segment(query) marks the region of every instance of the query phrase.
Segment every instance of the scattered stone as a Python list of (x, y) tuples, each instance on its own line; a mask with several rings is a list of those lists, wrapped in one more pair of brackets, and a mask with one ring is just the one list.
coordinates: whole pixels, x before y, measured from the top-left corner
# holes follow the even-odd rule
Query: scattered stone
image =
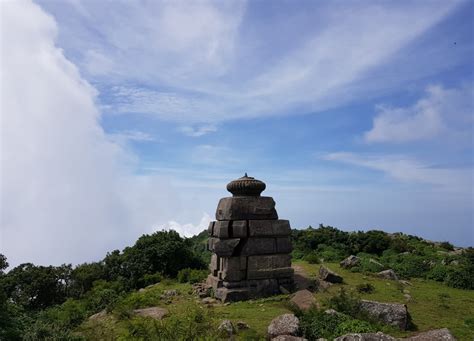
[(326, 281), (320, 280), (319, 281), (318, 279), (317, 284), (318, 291), (325, 291), (334, 284)]
[(360, 308), (374, 318), (385, 324), (390, 325), (397, 327), (401, 330), (406, 330), (408, 323), (408, 313), (406, 305), (397, 303), (384, 303), (373, 301), (365, 300), (361, 300)]
[(211, 305), (217, 303), (217, 300), (213, 298), (209, 297), (207, 297), (203, 299), (202, 298), (201, 303), (208, 305)]
[(303, 311), (307, 311), (308, 310), (312, 307), (314, 307), (318, 306), (318, 305), (314, 296), (309, 290), (303, 289), (305, 290), (300, 290), (296, 292), (293, 296), (290, 301), (291, 304), (295, 306), (299, 309)]
[(105, 309), (95, 314), (92, 315), (87, 319), (92, 320), (99, 320), (105, 318), (107, 314), (106, 310)]
[(406, 289), (403, 289), (403, 293), (406, 294), (410, 294), (410, 290)]
[[(308, 341), (306, 338), (289, 335), (280, 335), (276, 337), (271, 339), (271, 341)], [(326, 341), (328, 340), (323, 339)]]
[(387, 269), (389, 270), (384, 270), (378, 273), (377, 275), (382, 278), (390, 280), (398, 280), (398, 277), (393, 269)]
[(231, 321), (229, 320), (223, 320), (221, 324), (219, 325), (218, 330), (219, 333), (222, 334), (229, 336), (229, 337), (233, 335), (235, 331), (235, 329)]
[(406, 294), (403, 295), (406, 301), (409, 302), (412, 300), (412, 296), (409, 294), (404, 293)]
[(358, 333), (348, 334), (335, 338), (334, 341), (396, 341), (397, 339), (389, 335), (385, 334), (381, 332), (376, 332), (378, 333)]
[(455, 337), (453, 336), (447, 328), (442, 328), (444, 329), (430, 330), (432, 331), (423, 332), (411, 337), (401, 340), (412, 341), (456, 341)]
[(144, 317), (149, 317), (154, 319), (159, 320), (163, 319), (167, 314), (168, 316), (168, 310), (164, 308), (156, 307), (150, 307), (148, 308), (137, 309), (133, 310), (134, 315), (135, 314)]
[(356, 256), (352, 255), (351, 255), (339, 263), (342, 268), (351, 268), (358, 265), (360, 262), (360, 258)]
[(406, 280), (399, 280), (398, 282), (404, 285), (409, 286), (413, 286), (413, 284), (410, 284), (412, 283)]
[(343, 279), (341, 276), (330, 270), (326, 267), (325, 266), (321, 266), (319, 272), (319, 276), (321, 279), (321, 280), (332, 283), (342, 283)]
[(331, 315), (335, 315), (340, 313), (333, 309), (328, 309), (324, 311), (326, 312), (324, 313)]
[(142, 293), (146, 291), (146, 289), (145, 288), (141, 288), (137, 291), (140, 293)]
[(243, 330), (248, 329), (251, 327), (248, 324), (243, 321), (238, 321), (236, 324), (236, 326), (238, 330)]
[(283, 314), (273, 319), (268, 327), (267, 333), (270, 338), (274, 338), (280, 335), (289, 335), (296, 336), (298, 332), (299, 328), (299, 319), (293, 314)]
[(198, 296), (200, 298), (208, 297), (211, 296), (212, 290), (212, 286), (207, 284), (208, 283), (202, 282), (204, 283), (196, 283), (192, 285), (192, 290), (193, 294)]
[(179, 295), (178, 294), (177, 290), (173, 289), (171, 290), (165, 290), (161, 296), (163, 297), (161, 298), (169, 298), (175, 296)]

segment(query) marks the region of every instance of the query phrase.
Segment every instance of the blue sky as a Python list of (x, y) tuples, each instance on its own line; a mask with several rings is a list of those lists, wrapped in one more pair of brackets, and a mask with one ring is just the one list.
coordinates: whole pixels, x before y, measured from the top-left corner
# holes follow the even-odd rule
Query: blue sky
[[(219, 198), (227, 195), (224, 185), (245, 172), (267, 182), (266, 194), (275, 197), (279, 214), (298, 228), (321, 223), (349, 230), (377, 228), (391, 232), (399, 231), (466, 246), (474, 244), (473, 219), (473, 127), (474, 1), (225, 1), (39, 1), (5, 5), (4, 18), (31, 17), (23, 23), (4, 24), (4, 52), (12, 45), (25, 59), (24, 64), (7, 57), (3, 68), (25, 74), (25, 78), (42, 76), (42, 99), (33, 96), (38, 90), (29, 84), (22, 90), (9, 89), (4, 96), (30, 99), (47, 127), (48, 135), (33, 125), (27, 133), (17, 127), (31, 121), (26, 113), (5, 129), (14, 131), (4, 144), (12, 156), (6, 159), (5, 183), (12, 183), (1, 194), (11, 202), (4, 209), (4, 238), (15, 261), (31, 259), (41, 262), (86, 261), (108, 250), (132, 243), (140, 234), (173, 227), (186, 236), (201, 231), (212, 217)], [(14, 246), (33, 220), (42, 236), (54, 236), (65, 245), (53, 255), (44, 251), (20, 256), (21, 250)], [(69, 251), (78, 240), (87, 239), (92, 231), (102, 239), (86, 255), (84, 250)], [(17, 179), (17, 168), (36, 159), (34, 170), (24, 176), (42, 180), (26, 184)], [(54, 152), (54, 163), (49, 163), (31, 147), (43, 147)], [(27, 113), (25, 106), (13, 101), (1, 111)], [(49, 75), (52, 67), (67, 76), (68, 85)], [(41, 213), (33, 203), (48, 190)], [(65, 212), (62, 219), (43, 213), (52, 210)], [(14, 197), (18, 192), (29, 193), (30, 202)], [(49, 189), (67, 187), (69, 199), (64, 201), (63, 192)], [(25, 47), (32, 42), (45, 42), (41, 47)], [(18, 161), (20, 144), (24, 162)]]

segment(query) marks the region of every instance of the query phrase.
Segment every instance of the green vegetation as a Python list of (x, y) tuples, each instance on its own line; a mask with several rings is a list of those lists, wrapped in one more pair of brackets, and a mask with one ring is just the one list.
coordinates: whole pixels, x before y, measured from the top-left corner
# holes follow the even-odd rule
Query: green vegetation
[[(211, 254), (206, 250), (207, 232), (185, 240), (173, 231), (141, 236), (133, 246), (111, 252), (101, 261), (79, 265), (39, 266), (30, 263), (22, 264), (5, 273), (8, 264), (6, 257), (0, 254), (0, 340), (170, 340), (221, 339), (216, 329), (222, 320), (243, 321), (249, 325), (249, 329), (238, 331), (237, 340), (264, 340), (269, 322), (277, 316), (290, 311), (287, 295), (230, 304), (205, 304), (192, 293), (192, 284), (202, 281), (208, 274), (206, 268)], [(321, 263), (343, 276), (345, 283), (333, 285), (324, 292), (315, 294), (322, 308), (303, 313), (298, 311), (304, 335), (310, 339), (321, 337), (331, 338), (349, 332), (383, 331), (391, 335), (403, 337), (415, 332), (446, 327), (460, 340), (471, 340), (474, 336), (474, 291), (465, 289), (474, 289), (474, 252), (472, 248), (461, 250), (446, 242), (432, 243), (413, 236), (376, 231), (347, 233), (331, 227), (320, 226), (319, 229), (293, 230), (294, 262), (315, 279)], [(382, 326), (362, 315), (358, 310), (358, 301), (365, 298), (385, 302), (406, 303), (413, 321), (413, 330), (403, 332)], [(133, 310), (148, 307), (166, 308), (169, 313), (162, 321), (137, 315)], [(392, 281), (378, 278), (375, 273), (388, 268), (394, 269), (398, 276), (409, 281)], [(360, 258), (359, 264), (351, 269), (342, 269), (338, 263), (352, 253)], [(330, 308), (337, 310), (338, 314), (327, 314), (323, 311)], [(176, 291), (177, 295), (166, 295), (167, 290)]]

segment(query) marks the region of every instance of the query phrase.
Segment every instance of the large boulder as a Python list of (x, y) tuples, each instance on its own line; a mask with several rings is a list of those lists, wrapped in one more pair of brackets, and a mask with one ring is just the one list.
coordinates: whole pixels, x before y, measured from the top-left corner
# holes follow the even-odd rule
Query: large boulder
[(312, 307), (314, 307), (318, 306), (318, 305), (314, 296), (309, 290), (305, 289), (304, 290), (300, 290), (296, 292), (293, 296), (290, 301), (290, 303), (299, 309), (303, 311), (307, 311), (308, 310)]
[(268, 327), (267, 331), (269, 338), (274, 338), (281, 335), (288, 335), (297, 336), (299, 329), (299, 319), (293, 314), (283, 314), (273, 319)]
[(149, 317), (154, 319), (159, 320), (163, 319), (167, 314), (168, 316), (168, 310), (164, 308), (156, 307), (151, 307), (147, 308), (137, 309), (133, 310), (133, 313), (139, 316), (145, 317)]
[(343, 282), (343, 278), (341, 276), (334, 272), (330, 270), (326, 267), (325, 266), (321, 266), (319, 272), (319, 276), (321, 280), (326, 282), (333, 283), (341, 283)]
[(371, 317), (385, 324), (397, 327), (401, 330), (406, 330), (408, 326), (408, 322), (409, 318), (408, 311), (406, 305), (397, 303), (384, 303), (373, 301), (366, 300), (362, 300), (360, 306), (361, 310), (366, 313)]
[(378, 333), (358, 333), (348, 334), (335, 338), (334, 341), (396, 341), (397, 339), (389, 335), (385, 334), (381, 332), (376, 332)]
[(235, 332), (235, 329), (231, 321), (226, 319), (222, 321), (218, 328), (218, 332), (223, 336), (228, 336), (228, 337), (232, 336)]
[(381, 278), (391, 280), (397, 280), (399, 279), (394, 270), (392, 269), (387, 269), (389, 270), (384, 270), (378, 273), (377, 275)]
[(358, 265), (360, 262), (360, 258), (354, 255), (351, 255), (339, 263), (342, 268), (351, 268)]
[(456, 341), (455, 337), (453, 336), (447, 328), (442, 328), (444, 329), (430, 330), (432, 331), (423, 332), (411, 337), (401, 340), (412, 341)]
[(308, 341), (306, 338), (289, 335), (281, 335), (271, 339), (271, 341)]

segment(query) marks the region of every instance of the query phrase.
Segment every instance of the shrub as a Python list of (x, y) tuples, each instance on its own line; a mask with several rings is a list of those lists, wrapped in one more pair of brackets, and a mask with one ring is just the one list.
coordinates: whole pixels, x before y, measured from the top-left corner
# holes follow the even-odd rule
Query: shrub
[(157, 273), (153, 274), (146, 274), (142, 277), (140, 279), (138, 282), (139, 286), (141, 287), (145, 287), (150, 285), (155, 284), (159, 282), (163, 279), (163, 277), (160, 273)]
[(318, 311), (317, 309), (312, 309), (305, 313), (304, 313), (299, 317), (300, 321), (300, 327), (303, 334), (307, 339), (312, 340), (316, 340), (319, 338), (333, 339), (335, 335), (334, 334), (335, 331), (340, 324), (350, 319), (348, 316), (341, 314), (328, 314), (322, 311)]
[(441, 282), (445, 280), (448, 272), (448, 267), (444, 265), (440, 264), (437, 264), (427, 273), (426, 278)]
[(447, 274), (446, 281), (447, 285), (451, 287), (462, 289), (467, 289), (474, 290), (474, 265), (468, 266), (470, 265), (464, 265), (459, 267), (450, 269)]
[(179, 271), (177, 277), (178, 281), (182, 283), (186, 283), (187, 282), (192, 284), (196, 283), (201, 282), (206, 278), (208, 274), (208, 270), (202, 270), (186, 268)]
[(358, 319), (351, 319), (353, 320), (349, 320), (341, 322), (337, 327), (334, 332), (337, 336), (350, 333), (364, 333), (377, 332), (378, 330), (377, 326), (375, 326), (366, 321), (356, 320)]
[(332, 308), (339, 312), (352, 316), (357, 316), (360, 311), (360, 299), (350, 292), (349, 293), (342, 287), (337, 294), (331, 297), (328, 301), (328, 305)]
[(304, 260), (311, 264), (319, 264), (320, 262), (318, 254), (315, 252), (311, 252), (303, 257), (303, 261)]
[(375, 288), (372, 284), (368, 283), (363, 283), (356, 286), (356, 290), (360, 293), (373, 293), (375, 290)]

